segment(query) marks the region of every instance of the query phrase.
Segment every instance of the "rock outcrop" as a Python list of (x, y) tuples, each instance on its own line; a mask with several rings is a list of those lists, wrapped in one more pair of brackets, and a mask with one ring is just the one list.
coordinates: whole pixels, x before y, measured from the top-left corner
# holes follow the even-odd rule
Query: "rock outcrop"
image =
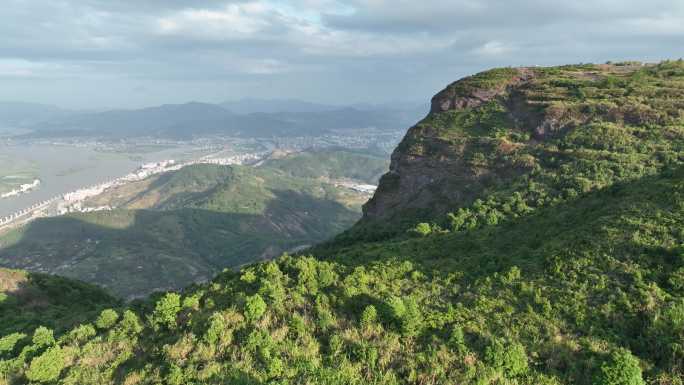
[(382, 177), (375, 196), (364, 206), (364, 222), (420, 216), (423, 211), (431, 216), (468, 204), (494, 186), (500, 186), (545, 165), (541, 153), (547, 154), (562, 143), (562, 138), (574, 129), (598, 122), (609, 122), (622, 127), (628, 125), (665, 124), (672, 117), (653, 107), (653, 103), (670, 103), (671, 115), (676, 115), (677, 108), (671, 107), (672, 96), (662, 96), (663, 90), (647, 102), (648, 88), (642, 88), (644, 100), (634, 98), (635, 91), (620, 83), (618, 88), (612, 83), (629, 81), (636, 84), (639, 72), (657, 68), (636, 63), (620, 65), (583, 65), (548, 68), (512, 68), (496, 69), (465, 78), (451, 84), (432, 98), (431, 110), (425, 119), (409, 129), (402, 141), (392, 154), (389, 172)]

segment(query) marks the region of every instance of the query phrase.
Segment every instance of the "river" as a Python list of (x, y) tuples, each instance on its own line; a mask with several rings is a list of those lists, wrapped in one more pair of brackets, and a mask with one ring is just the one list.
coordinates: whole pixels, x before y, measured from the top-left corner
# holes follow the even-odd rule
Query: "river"
[[(0, 158), (7, 162), (19, 162), (32, 164), (41, 183), (39, 188), (30, 192), (10, 198), (0, 199), (0, 217), (4, 216), (43, 200), (71, 191), (122, 176), (134, 170), (143, 163), (152, 162), (168, 159), (185, 160), (197, 157), (210, 152), (199, 147), (190, 145), (181, 145), (134, 153), (108, 152), (101, 152), (90, 146), (35, 144), (0, 144)], [(0, 169), (8, 166), (0, 163)]]

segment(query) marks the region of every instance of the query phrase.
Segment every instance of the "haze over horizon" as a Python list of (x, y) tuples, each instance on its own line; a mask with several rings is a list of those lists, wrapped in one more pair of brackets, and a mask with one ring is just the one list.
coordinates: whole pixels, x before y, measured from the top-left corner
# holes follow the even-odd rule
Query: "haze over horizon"
[(495, 66), (524, 66), (628, 60), (662, 61), (678, 50), (684, 37), (684, 3), (676, 0), (657, 0), (649, 2), (602, 0), (565, 2), (532, 0), (513, 2), (494, 0), (473, 2), (466, 0), (399, 1), (325, 0), (257, 1), (253, 0), (147, 1), (62, 0), (58, 1), (10, 0), (0, 11), (3, 23), (0, 27), (0, 77), (4, 85), (0, 93), (0, 99), (43, 103), (78, 109), (131, 108), (190, 101), (217, 102), (247, 98), (294, 98), (325, 104), (378, 103), (394, 100), (425, 100), (454, 79)]

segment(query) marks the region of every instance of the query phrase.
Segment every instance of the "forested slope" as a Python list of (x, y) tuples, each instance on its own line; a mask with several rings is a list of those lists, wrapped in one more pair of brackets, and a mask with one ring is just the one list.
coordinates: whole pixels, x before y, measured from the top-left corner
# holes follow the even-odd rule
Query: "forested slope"
[(493, 70), (455, 83), (433, 99), (433, 112), (409, 132), (393, 155), (391, 170), (366, 208), (366, 217), (349, 231), (298, 256), (287, 256), (221, 274), (209, 283), (158, 296), (134, 308), (116, 307), (52, 340), (49, 330), (39, 328), (33, 336), (2, 338), (0, 371), (8, 383), (119, 384), (268, 384), (662, 384), (681, 384), (684, 377), (684, 128), (684, 63), (666, 62), (656, 66), (619, 65)]

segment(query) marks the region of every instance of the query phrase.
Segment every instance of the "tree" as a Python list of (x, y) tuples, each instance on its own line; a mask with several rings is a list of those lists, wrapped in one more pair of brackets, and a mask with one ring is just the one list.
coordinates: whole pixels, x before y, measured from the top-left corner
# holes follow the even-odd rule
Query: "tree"
[(45, 346), (49, 346), (54, 345), (55, 341), (54, 336), (52, 330), (42, 326), (39, 326), (35, 331), (32, 340), (33, 344), (40, 347)]
[(61, 348), (58, 346), (54, 346), (45, 351), (44, 353), (36, 357), (32, 360), (29, 368), (26, 372), (26, 376), (30, 381), (41, 382), (48, 382), (56, 380), (59, 376), (64, 366), (64, 360)]
[(176, 318), (178, 313), (181, 309), (180, 295), (176, 293), (168, 293), (157, 302), (153, 313), (151, 319), (153, 325), (156, 329), (160, 326), (164, 326), (169, 329), (174, 329), (176, 326)]
[(14, 350), (17, 343), (26, 337), (26, 335), (22, 333), (13, 333), (1, 338), (0, 339), (0, 356), (5, 353), (10, 353)]
[(612, 353), (608, 361), (604, 362), (601, 368), (597, 384), (600, 385), (644, 385), (645, 383), (642, 377), (642, 372), (639, 364), (639, 360), (633, 356), (629, 350), (625, 349), (619, 349)]
[(108, 329), (112, 327), (117, 322), (119, 315), (115, 310), (111, 309), (104, 309), (100, 314), (97, 320), (96, 319), (95, 325), (100, 329)]

